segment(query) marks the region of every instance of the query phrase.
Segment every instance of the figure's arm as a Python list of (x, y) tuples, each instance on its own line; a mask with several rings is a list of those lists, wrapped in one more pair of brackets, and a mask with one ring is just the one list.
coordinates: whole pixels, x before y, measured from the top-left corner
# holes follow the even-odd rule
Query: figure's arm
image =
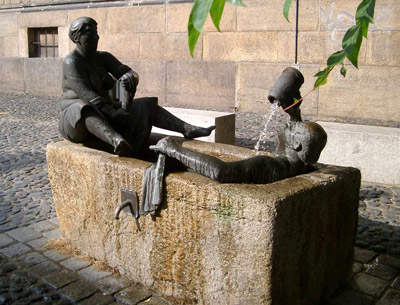
[(213, 156), (197, 152), (183, 147), (171, 138), (168, 137), (161, 140), (154, 146), (150, 146), (150, 149), (160, 152), (181, 162), (187, 167), (200, 174), (223, 183), (270, 183), (288, 177), (288, 172), (287, 163), (282, 159), (274, 158), (266, 156), (258, 156), (253, 158), (232, 162), (225, 162)]
[(124, 99), (120, 102), (122, 102), (122, 109), (128, 110), (131, 102), (133, 99), (136, 92), (136, 89), (139, 82), (139, 75), (128, 66), (123, 64), (115, 57), (111, 53), (105, 52), (100, 52), (101, 55), (106, 68), (115, 78), (120, 80), (125, 92), (124, 93)]
[(107, 117), (112, 120), (116, 120), (117, 118), (121, 118), (124, 114), (118, 112), (118, 110), (113, 109), (98, 93), (94, 91), (92, 87), (88, 76), (88, 72), (84, 70), (84, 65), (80, 62), (72, 58), (67, 57), (64, 62), (64, 74), (67, 80), (68, 85), (77, 95), (80, 99), (84, 101), (93, 106), (96, 110), (100, 112)]

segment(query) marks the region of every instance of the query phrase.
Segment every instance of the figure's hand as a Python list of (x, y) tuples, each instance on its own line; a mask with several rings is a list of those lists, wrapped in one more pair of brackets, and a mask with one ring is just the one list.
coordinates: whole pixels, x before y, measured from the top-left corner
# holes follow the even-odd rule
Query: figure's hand
[(174, 152), (176, 151), (179, 146), (179, 145), (174, 139), (170, 137), (166, 137), (158, 141), (156, 145), (151, 145), (149, 148), (154, 151), (157, 152), (164, 154), (168, 156), (173, 157)]
[(139, 77), (137, 73), (131, 70), (123, 75), (120, 79), (121, 84), (124, 89), (134, 95), (136, 91), (136, 88), (139, 82)]

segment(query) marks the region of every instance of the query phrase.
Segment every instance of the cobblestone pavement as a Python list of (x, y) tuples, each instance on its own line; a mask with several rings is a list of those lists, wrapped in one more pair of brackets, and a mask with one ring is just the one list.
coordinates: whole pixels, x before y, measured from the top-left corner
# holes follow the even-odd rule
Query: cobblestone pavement
[[(52, 97), (5, 93), (0, 93), (0, 304), (169, 304), (165, 300), (140, 287), (130, 285), (127, 280), (110, 272), (99, 269), (90, 261), (70, 255), (65, 255), (45, 247), (49, 240), (60, 236), (49, 184), (45, 159), (45, 148), (47, 143), (61, 140), (57, 131), (58, 106), (56, 100)], [(342, 290), (324, 305), (389, 305), (400, 304), (400, 186), (394, 186), (363, 184), (360, 193), (359, 224), (355, 251), (354, 278), (350, 286)], [(253, 148), (268, 118), (252, 114), (237, 113), (236, 145)], [(275, 132), (285, 124), (285, 116), (277, 112), (266, 136), (267, 140), (261, 145), (263, 150), (274, 150), (276, 144)]]

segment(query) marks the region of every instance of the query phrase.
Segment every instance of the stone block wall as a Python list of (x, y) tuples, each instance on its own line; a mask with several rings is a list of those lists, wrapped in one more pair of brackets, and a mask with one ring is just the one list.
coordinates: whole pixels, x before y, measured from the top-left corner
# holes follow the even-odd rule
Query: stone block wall
[[(50, 6), (41, 6), (41, 12), (32, 5), (34, 1), (10, 1), (26, 7), (22, 9), (4, 9), (7, 1), (0, 2), (0, 61), (13, 62), (15, 58), (24, 58), (24, 86), (14, 86), (26, 91), (54, 94), (60, 94), (60, 81), (41, 81), (48, 87), (29, 86), (29, 80), (38, 76), (30, 74), (38, 71), (26, 69), (27, 63), (33, 60), (28, 58), (27, 27), (58, 26), (60, 58), (64, 57), (74, 48), (67, 35), (69, 23), (76, 18), (85, 15), (93, 17), (98, 21), (100, 38), (99, 49), (110, 51), (141, 74), (138, 96), (158, 96), (162, 105), (224, 111), (264, 112), (268, 109), (267, 97), (268, 91), (284, 68), (294, 64), (295, 50), (295, 9), (291, 9), (290, 24), (282, 16), (283, 0), (245, 0), (247, 7), (236, 7), (227, 2), (221, 23), (221, 34), (216, 30), (209, 19), (205, 26), (205, 35), (200, 37), (192, 59), (189, 53), (187, 43), (187, 23), (192, 5), (191, 1), (172, 0), (167, 3), (160, 0), (144, 0), (133, 3), (126, 1), (92, 1), (84, 9), (81, 1), (67, 5), (60, 1), (51, 1)], [(333, 72), (327, 84), (305, 100), (302, 107), (304, 113), (321, 120), (345, 118), (400, 122), (398, 97), (400, 90), (397, 85), (397, 77), (400, 73), (400, 21), (397, 17), (400, 12), (400, 2), (395, 0), (380, 0), (376, 3), (375, 24), (371, 26), (368, 40), (364, 41), (359, 58), (359, 70), (350, 67), (346, 79), (340, 75), (338, 69)], [(302, 90), (303, 95), (311, 89), (315, 80), (313, 75), (325, 67), (326, 61), (330, 54), (340, 49), (344, 33), (354, 22), (354, 15), (359, 1), (335, 0), (302, 0), (299, 6), (298, 65), (307, 80)], [(1, 85), (0, 91), (11, 87)], [(41, 77), (54, 77), (53, 73)], [(62, 69), (59, 63), (57, 74)]]

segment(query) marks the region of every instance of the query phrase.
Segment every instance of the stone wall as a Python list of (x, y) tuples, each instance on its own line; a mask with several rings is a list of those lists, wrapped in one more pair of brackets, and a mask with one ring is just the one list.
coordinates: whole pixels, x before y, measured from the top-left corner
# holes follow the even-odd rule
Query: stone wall
[[(200, 37), (194, 58), (190, 57), (187, 45), (187, 22), (192, 4), (187, 1), (175, 0), (165, 4), (161, 0), (136, 1), (133, 7), (126, 1), (92, 1), (87, 9), (78, 9), (83, 1), (67, 1), (76, 4), (48, 6), (49, 11), (39, 11), (32, 6), (25, 9), (0, 10), (0, 60), (10, 66), (15, 64), (15, 58), (24, 58), (23, 76), (18, 76), (26, 81), (24, 85), (7, 85), (13, 80), (1, 80), (0, 89), (18, 88), (22, 91), (56, 94), (60, 93), (60, 81), (44, 81), (34, 86), (29, 85), (30, 80), (37, 78), (38, 70), (25, 68), (29, 64), (26, 33), (28, 27), (57, 26), (59, 33), (59, 53), (62, 58), (74, 47), (68, 40), (67, 31), (70, 22), (79, 16), (86, 15), (94, 17), (99, 22), (100, 49), (110, 51), (142, 75), (138, 95), (157, 95), (162, 105), (228, 111), (263, 112), (269, 107), (266, 99), (269, 89), (285, 67), (294, 64), (295, 44), (295, 25), (294, 7), (291, 13), (291, 23), (286, 22), (282, 14), (283, 0), (246, 0), (247, 7), (235, 7), (227, 2), (221, 24), (222, 33), (218, 33), (209, 19), (205, 27), (206, 35)], [(305, 100), (302, 107), (304, 113), (321, 120), (328, 119), (345, 118), (400, 122), (397, 79), (400, 75), (400, 22), (397, 17), (400, 12), (400, 2), (395, 0), (381, 0), (376, 3), (375, 24), (370, 27), (369, 39), (364, 42), (361, 50), (359, 71), (350, 67), (346, 78), (341, 77), (338, 70), (334, 71), (327, 84)], [(302, 94), (310, 90), (315, 80), (313, 75), (324, 67), (326, 60), (330, 54), (340, 49), (342, 36), (354, 21), (354, 15), (359, 1), (331, 0), (304, 0), (300, 2), (298, 64), (306, 79)], [(56, 77), (53, 72), (40, 77)], [(62, 66), (56, 68), (58, 74)]]

